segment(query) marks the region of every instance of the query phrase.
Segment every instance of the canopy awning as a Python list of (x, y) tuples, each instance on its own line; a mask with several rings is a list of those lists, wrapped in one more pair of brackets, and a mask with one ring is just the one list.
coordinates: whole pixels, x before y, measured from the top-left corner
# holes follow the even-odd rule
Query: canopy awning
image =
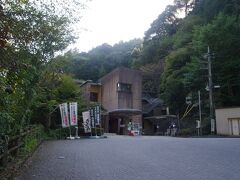
[(159, 116), (155, 116), (147, 117), (143, 118), (146, 120), (157, 120), (170, 119), (175, 119), (178, 117), (175, 115), (163, 115)]
[(177, 116), (175, 115), (160, 115), (162, 116), (157, 116), (145, 117), (144, 120), (148, 121), (156, 125), (162, 124), (160, 125), (166, 127), (170, 126), (169, 125), (169, 122), (176, 122), (177, 118)]
[(142, 113), (142, 111), (138, 109), (115, 109), (113, 110), (108, 112), (109, 114), (114, 115), (141, 115)]

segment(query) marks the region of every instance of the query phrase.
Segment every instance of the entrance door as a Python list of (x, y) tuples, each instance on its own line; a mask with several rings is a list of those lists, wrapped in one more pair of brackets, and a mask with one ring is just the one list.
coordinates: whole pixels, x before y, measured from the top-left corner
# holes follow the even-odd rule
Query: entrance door
[(125, 120), (122, 118), (120, 122), (120, 135), (124, 135), (125, 133), (126, 123), (125, 125)]
[(235, 135), (239, 135), (239, 120), (237, 119), (232, 119), (232, 134)]
[(110, 117), (109, 124), (109, 133), (118, 133), (118, 120), (119, 119), (115, 118)]

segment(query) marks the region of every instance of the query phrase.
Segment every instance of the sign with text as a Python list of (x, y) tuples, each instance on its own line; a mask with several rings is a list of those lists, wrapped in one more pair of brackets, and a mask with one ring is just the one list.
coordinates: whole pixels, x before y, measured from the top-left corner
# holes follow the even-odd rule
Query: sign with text
[(61, 115), (62, 125), (63, 128), (68, 127), (69, 127), (69, 123), (68, 112), (68, 104), (66, 103), (61, 104), (59, 106)]
[(86, 133), (90, 133), (91, 131), (91, 126), (90, 115), (89, 111), (84, 111), (86, 112), (82, 112), (83, 120), (84, 132)]
[(71, 102), (70, 104), (69, 102), (70, 116), (70, 123), (72, 126), (76, 126), (78, 124), (77, 115), (77, 102)]
[(101, 123), (100, 109), (100, 106), (97, 106), (93, 109), (95, 109), (95, 118), (96, 122), (95, 120), (96, 124), (96, 125), (100, 125)]
[(91, 126), (94, 127), (95, 127), (95, 113), (94, 109), (96, 108), (90, 108), (89, 112), (90, 114)]

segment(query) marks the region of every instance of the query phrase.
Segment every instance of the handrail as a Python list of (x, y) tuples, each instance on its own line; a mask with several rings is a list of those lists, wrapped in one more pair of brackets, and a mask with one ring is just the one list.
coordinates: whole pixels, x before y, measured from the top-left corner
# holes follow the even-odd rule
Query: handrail
[(7, 156), (13, 152), (18, 149), (25, 144), (22, 142), (12, 147), (9, 147), (9, 144), (14, 141), (18, 139), (18, 138), (22, 138), (31, 133), (35, 131), (33, 130), (37, 130), (37, 127), (30, 127), (32, 128), (27, 128), (24, 130), (26, 131), (18, 135), (16, 135), (12, 137), (8, 138), (8, 140), (6, 140), (6, 143), (2, 144), (4, 146), (5, 144), (5, 152), (4, 150), (2, 154), (0, 154), (0, 160), (6, 156)]

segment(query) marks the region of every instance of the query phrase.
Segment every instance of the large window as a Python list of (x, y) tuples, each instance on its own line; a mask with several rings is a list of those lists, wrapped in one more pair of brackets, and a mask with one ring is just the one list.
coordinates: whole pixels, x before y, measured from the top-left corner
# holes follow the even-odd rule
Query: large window
[(94, 92), (90, 92), (90, 101), (94, 102), (98, 102), (98, 93)]
[(117, 83), (117, 91), (127, 92), (131, 92), (131, 84), (123, 83)]

